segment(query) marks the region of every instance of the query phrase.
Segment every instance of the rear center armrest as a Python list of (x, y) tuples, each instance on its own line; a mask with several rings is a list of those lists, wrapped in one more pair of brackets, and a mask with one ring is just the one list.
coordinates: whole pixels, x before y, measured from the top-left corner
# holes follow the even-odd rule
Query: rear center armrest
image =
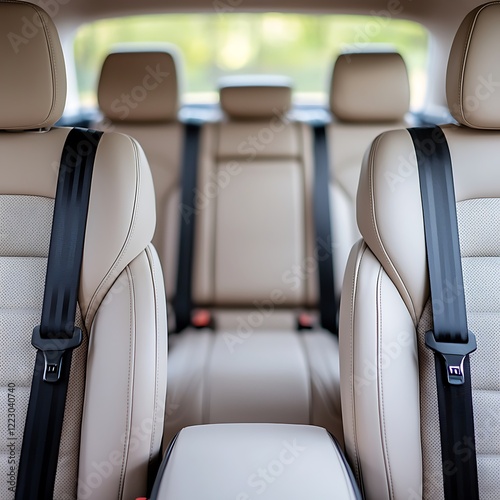
[(353, 475), (339, 446), (325, 429), (313, 426), (273, 424), (216, 424), (184, 428), (172, 442), (163, 461), (152, 495), (150, 500), (192, 500), (199, 497), (208, 500), (230, 499), (239, 500), (265, 499), (284, 500), (324, 499), (357, 500), (361, 497)]

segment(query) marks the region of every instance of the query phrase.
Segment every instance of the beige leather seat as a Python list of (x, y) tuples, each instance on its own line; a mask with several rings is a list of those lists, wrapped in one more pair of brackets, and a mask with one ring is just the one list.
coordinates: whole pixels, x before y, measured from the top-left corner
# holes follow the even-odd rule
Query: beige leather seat
[[(443, 478), (434, 361), (434, 355), (424, 344), (424, 334), (432, 325), (420, 191), (414, 146), (406, 129), (383, 133), (374, 142), (364, 161), (357, 195), (358, 223), (363, 239), (354, 248), (350, 256), (342, 297), (340, 343), (344, 436), (350, 461), (368, 499), (443, 499)], [(497, 499), (500, 485), (500, 427), (497, 422), (500, 397), (498, 332), (500, 301), (498, 284), (500, 277), (500, 172), (497, 165), (500, 154), (500, 61), (498, 57), (500, 13), (500, 3), (494, 2), (473, 11), (460, 26), (451, 51), (447, 72), (447, 97), (451, 112), (460, 125), (442, 126), (451, 152), (469, 329), (477, 336), (478, 350), (470, 356), (480, 499)]]
[(312, 160), (312, 132), (308, 126), (291, 121), (286, 115), (291, 105), (291, 90), (288, 80), (259, 81), (254, 84), (245, 84), (240, 81), (226, 82), (220, 90), (220, 102), (226, 118), (221, 122), (204, 125), (202, 130), (198, 182), (198, 200), (195, 231), (193, 298), (195, 306), (210, 309), (215, 323), (215, 331), (203, 330), (185, 331), (171, 340), (165, 443), (186, 425), (226, 422), (274, 422), (314, 424), (326, 427), (341, 440), (337, 339), (331, 334), (320, 330), (297, 332), (297, 318), (301, 311), (314, 311), (318, 304), (317, 266), (315, 253), (312, 202), (313, 167)]
[(178, 206), (179, 200), (173, 193), (178, 191), (182, 151), (184, 127), (178, 120), (179, 98), (179, 78), (177, 72), (180, 57), (174, 47), (159, 45), (154, 48), (143, 50), (139, 49), (132, 51), (125, 49), (109, 54), (106, 58), (101, 71), (98, 87), (98, 103), (104, 118), (94, 126), (99, 130), (111, 130), (129, 135), (138, 141), (144, 149), (153, 175), (156, 199), (157, 223), (153, 241), (162, 261), (168, 298), (174, 294), (174, 281), (171, 276), (175, 270), (175, 265), (167, 271), (167, 262), (172, 262), (175, 257), (166, 255), (167, 240), (178, 241), (178, 210), (172, 210), (171, 217), (174, 221), (167, 221), (167, 203), (169, 199)]
[[(74, 352), (54, 496), (56, 500), (83, 498), (104, 500), (112, 498), (129, 500), (145, 494), (149, 461), (158, 454), (163, 428), (163, 412), (166, 388), (166, 332), (165, 301), (161, 270), (156, 252), (150, 243), (155, 227), (154, 190), (147, 161), (137, 142), (121, 134), (105, 133), (98, 147), (92, 186), (79, 296), (78, 326), (84, 331), (85, 343)], [(50, 17), (38, 7), (28, 3), (0, 1), (0, 59), (2, 79), (0, 99), (0, 375), (3, 395), (8, 384), (15, 384), (15, 413), (16, 427), (15, 464), (18, 464), (35, 356), (31, 341), (32, 330), (40, 321), (44, 282), (59, 162), (65, 140), (70, 129), (52, 127), (62, 114), (66, 97), (65, 65), (57, 33)], [(0, 499), (14, 499), (7, 475), (12, 449), (6, 448), (7, 424), (0, 427)], [(26, 43), (18, 44), (12, 34), (22, 34), (27, 18), (38, 28)], [(7, 417), (7, 397), (1, 397), (0, 406)]]
[(350, 249), (360, 237), (356, 222), (355, 198), (363, 156), (366, 150), (375, 137), (385, 131), (408, 126), (405, 117), (409, 110), (410, 99), (409, 82), (406, 66), (401, 56), (396, 53), (367, 53), (344, 54), (338, 57), (334, 66), (330, 92), (330, 110), (334, 118), (328, 128), (328, 141), (331, 171), (334, 181), (332, 218), (334, 227), (336, 286), (340, 294), (345, 268)]

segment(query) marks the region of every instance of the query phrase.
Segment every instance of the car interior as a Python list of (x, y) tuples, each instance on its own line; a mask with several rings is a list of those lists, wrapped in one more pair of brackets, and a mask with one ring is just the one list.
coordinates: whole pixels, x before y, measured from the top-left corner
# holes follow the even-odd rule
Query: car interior
[(498, 500), (500, 496), (500, 173), (500, 57), (500, 2), (468, 0), (311, 0), (305, 4), (292, 0), (187, 0), (181, 4), (166, 0), (0, 0), (0, 409), (0, 500), (358, 500)]

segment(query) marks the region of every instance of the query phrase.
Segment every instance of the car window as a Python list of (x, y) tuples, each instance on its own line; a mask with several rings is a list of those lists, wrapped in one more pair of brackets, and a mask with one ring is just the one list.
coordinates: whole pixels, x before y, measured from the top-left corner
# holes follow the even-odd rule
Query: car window
[(340, 52), (367, 50), (398, 50), (403, 56), (409, 69), (412, 95), (412, 109), (419, 109), (425, 97), (428, 35), (424, 27), (414, 22), (392, 18), (389, 12), (380, 12), (378, 16), (314, 15), (267, 13), (255, 14), (226, 13), (223, 5), (216, 14), (165, 14), (101, 20), (81, 27), (75, 39), (75, 57), (81, 102), (86, 107), (96, 105), (95, 89), (100, 68), (107, 53), (117, 44), (131, 42), (168, 42), (176, 45), (182, 54), (183, 68), (183, 102), (216, 102), (216, 87), (218, 78), (228, 74), (282, 74), (293, 78), (296, 102), (325, 104), (334, 60)]

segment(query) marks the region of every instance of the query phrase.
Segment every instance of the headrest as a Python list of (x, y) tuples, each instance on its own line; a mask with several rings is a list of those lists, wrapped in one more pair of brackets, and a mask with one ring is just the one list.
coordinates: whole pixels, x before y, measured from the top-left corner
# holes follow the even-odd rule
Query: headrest
[(51, 127), (62, 116), (66, 99), (66, 73), (62, 50), (56, 29), (49, 15), (39, 7), (29, 3), (10, 1), (0, 3), (0, 130), (25, 130)]
[(109, 54), (105, 60), (101, 72), (98, 88), (98, 103), (104, 115), (111, 120), (117, 122), (167, 122), (177, 119), (179, 104), (179, 88), (176, 67), (177, 55), (173, 47), (163, 48), (128, 50), (121, 49)]
[(455, 37), (450, 54), (447, 72), (447, 81), (446, 86), (448, 105), (453, 117), (460, 123), (466, 126), (479, 129), (500, 129), (500, 59), (498, 55), (498, 48), (500, 44), (500, 2), (491, 2), (475, 9), (466, 16)]
[(220, 103), (222, 109), (225, 114), (234, 119), (247, 120), (265, 119), (276, 115), (276, 113), (283, 114), (290, 110), (292, 103), (292, 82), (289, 78), (278, 76), (233, 76), (223, 78), (219, 81)]
[(350, 53), (340, 55), (335, 63), (331, 82), (330, 103), (331, 112), (340, 120), (352, 122), (381, 122), (400, 121), (408, 111), (410, 100), (409, 80), (405, 63), (401, 56), (396, 53)]

